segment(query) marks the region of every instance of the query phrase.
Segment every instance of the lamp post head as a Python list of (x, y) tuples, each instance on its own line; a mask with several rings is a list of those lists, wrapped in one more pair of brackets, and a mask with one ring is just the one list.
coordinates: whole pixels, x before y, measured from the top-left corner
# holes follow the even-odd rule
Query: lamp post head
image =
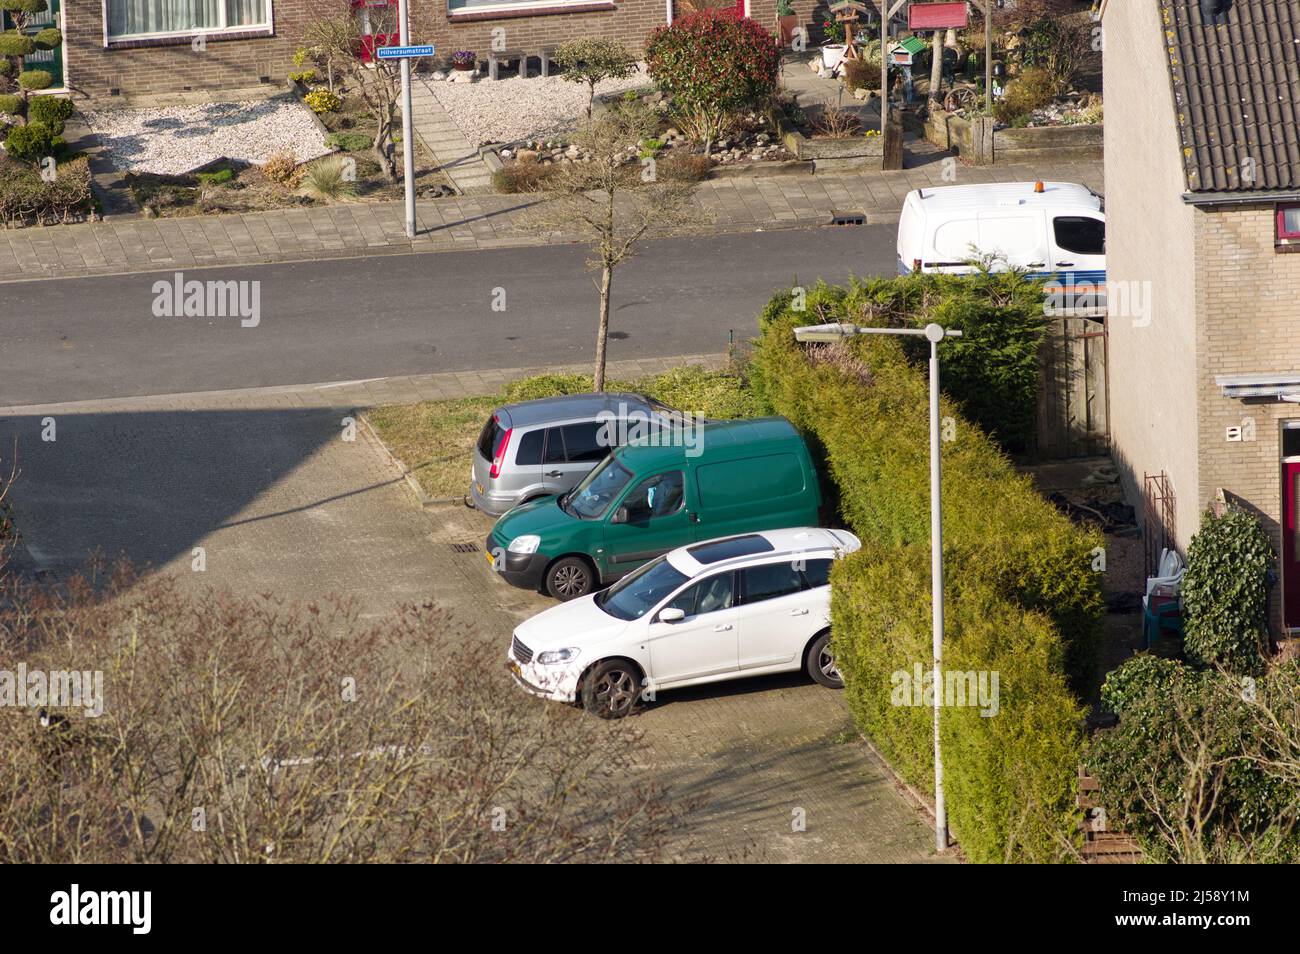
[(794, 329), (796, 340), (800, 342), (833, 342), (842, 340), (857, 333), (857, 327), (851, 323), (831, 323), (819, 325), (798, 327)]
[(928, 323), (924, 330), (926, 339), (935, 345), (945, 338), (945, 329), (940, 325), (936, 323)]

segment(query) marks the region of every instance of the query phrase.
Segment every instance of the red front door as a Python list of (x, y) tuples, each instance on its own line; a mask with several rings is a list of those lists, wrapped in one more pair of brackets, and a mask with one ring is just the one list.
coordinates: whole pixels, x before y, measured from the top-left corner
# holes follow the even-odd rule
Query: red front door
[(1300, 460), (1288, 460), (1283, 463), (1283, 513), (1282, 568), (1284, 592), (1284, 625), (1289, 629), (1300, 629)]

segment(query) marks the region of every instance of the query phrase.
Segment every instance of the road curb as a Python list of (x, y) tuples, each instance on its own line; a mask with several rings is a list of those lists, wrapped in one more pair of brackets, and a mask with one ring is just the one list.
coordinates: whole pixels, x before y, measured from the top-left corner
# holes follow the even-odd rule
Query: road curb
[(421, 509), (428, 509), (432, 507), (449, 505), (459, 502), (463, 504), (465, 499), (448, 498), (443, 500), (428, 497), (421, 486), (418, 479), (409, 468), (380, 437), (376, 429), (370, 421), (366, 411), (354, 408), (350, 413), (363, 425), (366, 432), (390, 464), (397, 469), (403, 479), (414, 494)]
[[(858, 736), (868, 750), (870, 754), (889, 774), (896, 786), (918, 810), (926, 815), (932, 824), (935, 818), (935, 807), (932, 799), (916, 789), (900, 775), (866, 735), (859, 731)], [(948, 833), (949, 848), (962, 863), (967, 863), (967, 859), (950, 829)]]

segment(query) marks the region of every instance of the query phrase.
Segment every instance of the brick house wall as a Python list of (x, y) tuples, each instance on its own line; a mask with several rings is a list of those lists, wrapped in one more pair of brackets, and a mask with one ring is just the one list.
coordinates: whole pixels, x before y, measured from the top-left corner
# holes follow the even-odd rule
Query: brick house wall
[[(1176, 497), (1175, 543), (1184, 552), (1219, 491), (1256, 514), (1280, 551), (1282, 544), (1281, 424), (1300, 419), (1300, 405), (1224, 397), (1215, 376), (1300, 371), (1300, 256), (1275, 249), (1275, 207), (1272, 202), (1193, 206), (1182, 199), (1187, 188), (1157, 4), (1109, 1), (1104, 8), (1104, 91), (1107, 102), (1124, 104), (1108, 111), (1105, 172), (1108, 277), (1111, 282), (1151, 282), (1151, 321), (1144, 325), (1125, 314), (1108, 315), (1108, 377), (1112, 447), (1128, 498), (1141, 511), (1144, 473), (1166, 472)], [(1272, 623), (1280, 633), (1282, 586), (1273, 590)], [(1255, 438), (1232, 443), (1225, 439), (1228, 426), (1241, 426)]]
[[(209, 34), (204, 51), (193, 51), (187, 38), (152, 39), (104, 46), (103, 6), (99, 0), (65, 0), (65, 52), (69, 85), (75, 93), (93, 98), (107, 97), (114, 88), (124, 95), (247, 88), (258, 85), (262, 77), (281, 85), (292, 67), (290, 61), (311, 11), (330, 5), (328, 0), (273, 0), (273, 35), (256, 35), (256, 30), (233, 38)], [(620, 41), (639, 51), (651, 30), (667, 22), (666, 0), (595, 0), (591, 3), (530, 11), (525, 15), (478, 13), (448, 18), (445, 0), (412, 0), (412, 38), (435, 44), (440, 54), (467, 48), (484, 55), (490, 48), (495, 29), (503, 30), (507, 49), (559, 44), (578, 37), (604, 37)], [(776, 0), (750, 0), (750, 16), (775, 33)], [(826, 0), (795, 0), (794, 6), (803, 24), (811, 24), (814, 12), (826, 8)]]
[[(1271, 203), (1213, 207), (1197, 211), (1195, 237), (1197, 270), (1203, 274), (1198, 291), (1197, 378), (1200, 474), (1198, 491), (1201, 510), (1213, 500), (1219, 488), (1257, 514), (1278, 548), (1282, 546), (1281, 424), (1300, 419), (1300, 405), (1281, 402), (1250, 402), (1223, 396), (1215, 376), (1273, 372), (1294, 373), (1300, 364), (1300, 255), (1275, 250), (1275, 206)], [(1226, 427), (1242, 425), (1254, 440), (1226, 441)], [(1280, 620), (1280, 586), (1274, 589), (1274, 619)]]

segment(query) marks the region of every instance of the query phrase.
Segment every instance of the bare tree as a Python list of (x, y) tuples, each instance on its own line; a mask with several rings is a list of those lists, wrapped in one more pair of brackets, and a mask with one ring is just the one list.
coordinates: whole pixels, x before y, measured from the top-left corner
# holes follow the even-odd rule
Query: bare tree
[(588, 268), (598, 272), (599, 305), (594, 388), (600, 392), (604, 387), (612, 285), (615, 269), (635, 253), (636, 245), (644, 238), (704, 220), (706, 214), (691, 202), (692, 181), (661, 174), (654, 157), (638, 157), (639, 144), (655, 134), (658, 121), (652, 112), (639, 104), (619, 103), (596, 117), (575, 135), (572, 143), (590, 159), (566, 163), (547, 183), (551, 198), (522, 217), (521, 228), (577, 235), (592, 247)]
[[(373, 55), (373, 44), (379, 36), (391, 36), (397, 33), (396, 7), (350, 6), (337, 0), (311, 0), (300, 40), (317, 62), (323, 64), (332, 82), (335, 74), (341, 74), (348, 89), (361, 98), (376, 125), (372, 148), (388, 181), (398, 181), (399, 175), (393, 145), (394, 135), (399, 123), (400, 89), (400, 59), (383, 60)], [(362, 62), (362, 54), (370, 50), (369, 62)]]
[(18, 533), (14, 525), (12, 505), (8, 498), (18, 474), (17, 457), (17, 440), (15, 437), (7, 469), (0, 458), (0, 575), (3, 575), (10, 556), (18, 541)]
[(659, 860), (676, 812), (642, 774), (639, 732), (533, 699), (512, 686), (496, 649), (484, 652), (482, 640), (431, 605), (412, 607), (383, 622), (362, 624), (348, 603), (300, 606), (212, 593), (190, 599), (165, 577), (138, 579), (121, 567), (73, 579), (58, 589), (7, 580), (0, 587), (0, 657), (47, 674), (52, 687), (59, 672), (102, 673), (99, 716), (46, 699), (40, 719), (29, 698), (0, 708), (0, 862), (542, 862)]

